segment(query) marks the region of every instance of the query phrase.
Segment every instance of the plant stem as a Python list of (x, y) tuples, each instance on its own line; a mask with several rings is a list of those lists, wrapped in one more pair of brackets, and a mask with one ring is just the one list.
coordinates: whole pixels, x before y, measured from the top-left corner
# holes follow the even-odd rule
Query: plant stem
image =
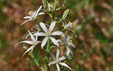
[(48, 71), (49, 69), (48, 65), (49, 61), (49, 57), (50, 45), (50, 38), (48, 38), (47, 46), (46, 51), (46, 62), (45, 71)]
[(53, 10), (51, 22), (53, 22), (54, 21), (56, 9), (57, 3), (58, 0), (55, 0)]
[[(46, 50), (47, 51), (46, 54), (46, 60), (45, 71), (49, 71), (49, 65), (48, 67), (49, 61), (49, 57), (50, 47), (51, 41), (49, 37), (48, 40)], [(51, 21), (51, 23), (54, 21), (56, 9), (57, 1), (59, 0), (55, 0), (54, 5), (52, 16)]]

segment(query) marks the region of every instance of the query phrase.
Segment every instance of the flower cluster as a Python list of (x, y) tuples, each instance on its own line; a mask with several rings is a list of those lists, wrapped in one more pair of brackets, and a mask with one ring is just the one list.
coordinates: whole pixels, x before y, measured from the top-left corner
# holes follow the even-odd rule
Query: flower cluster
[[(50, 40), (50, 44), (55, 45), (56, 49), (57, 47), (56, 54), (56, 59), (55, 57), (53, 53), (52, 54), (50, 47), (51, 47), (49, 44), (49, 53), (52, 57), (53, 59), (54, 60), (49, 63), (48, 62), (48, 66), (53, 65), (51, 64), (56, 64), (57, 70), (60, 71), (60, 69), (59, 65), (65, 66), (66, 67), (70, 69), (71, 71), (71, 69), (67, 64), (62, 61), (65, 61), (68, 57), (70, 53), (73, 57), (73, 52), (71, 51), (69, 47), (71, 47), (75, 48), (75, 46), (72, 42), (72, 40), (71, 40), (69, 35), (68, 34), (66, 35), (65, 36), (64, 31), (60, 30), (62, 31), (54, 31), (53, 28), (54, 30), (56, 23), (57, 25), (57, 21), (52, 21), (49, 25), (45, 23), (41, 22), (39, 22), (39, 26), (35, 28), (37, 31), (33, 32), (28, 31), (29, 33), (26, 37), (30, 36), (31, 38), (31, 40), (30, 41), (26, 40), (27, 41), (21, 41), (21, 43), (24, 43), (31, 44), (31, 47), (28, 48), (24, 54), (28, 53), (26, 52), (31, 52), (32, 54), (34, 47), (37, 47), (35, 46), (39, 44), (37, 43), (41, 43), (41, 48), (45, 50), (45, 48), (44, 48), (46, 44), (48, 41), (49, 40)], [(45, 13), (43, 12), (48, 12), (49, 9), (50, 11), (50, 5), (48, 2), (48, 6), (47, 9), (44, 9), (48, 11), (40, 12), (39, 14), (40, 9), (41, 11), (42, 5), (39, 7), (39, 9), (33, 12), (34, 11), (30, 11), (28, 14), (30, 15), (23, 18), (25, 19), (29, 19), (25, 21), (21, 24), (23, 24), (29, 21), (37, 19), (38, 14), (39, 15), (44, 15)], [(66, 46), (66, 55), (65, 55), (61, 57), (59, 57), (60, 55), (60, 44), (58, 43), (62, 43), (65, 48)], [(72, 27), (72, 23), (70, 22), (67, 24), (62, 21), (63, 30), (64, 30), (68, 29)], [(40, 41), (39, 41), (38, 37), (42, 37), (43, 36), (44, 38), (42, 42)], [(64, 39), (62, 40), (58, 38), (56, 40), (56, 36), (58, 36), (58, 37), (60, 36)], [(74, 32), (72, 29), (70, 30)], [(65, 16), (65, 15), (66, 14), (62, 15)], [(51, 9), (53, 8), (52, 6)], [(46, 52), (48, 52), (47, 50)], [(48, 47), (48, 44), (47, 45)]]

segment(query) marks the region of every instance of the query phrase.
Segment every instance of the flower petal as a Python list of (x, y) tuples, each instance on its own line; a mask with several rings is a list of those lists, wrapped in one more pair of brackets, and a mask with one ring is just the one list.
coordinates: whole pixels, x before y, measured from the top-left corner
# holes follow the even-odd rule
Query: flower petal
[(66, 55), (68, 56), (71, 50), (66, 46)]
[(66, 59), (68, 57), (65, 56), (63, 56), (59, 58), (60, 60), (61, 61)]
[(56, 54), (56, 58), (57, 60), (60, 54), (59, 48), (57, 48)]
[(56, 62), (55, 61), (51, 61), (48, 65), (50, 66), (51, 64), (55, 64)]
[(32, 20), (33, 19), (29, 19), (25, 21), (20, 25), (22, 25), (27, 22)]
[(42, 7), (42, 5), (38, 8), (37, 13), (37, 15), (39, 11), (40, 11)]
[(46, 34), (42, 32), (38, 32), (33, 35), (35, 36), (46, 36)]
[(36, 46), (31, 46), (31, 47), (27, 49), (27, 51), (22, 55), (24, 55), (31, 50), (34, 50), (32, 49)]
[(48, 38), (49, 37), (45, 37), (42, 42), (41, 45), (42, 50), (44, 46), (47, 42)]
[(73, 56), (73, 52), (70, 50), (71, 55)]
[(26, 19), (33, 18), (31, 16), (25, 16), (24, 19)]
[(33, 41), (36, 41), (34, 37), (28, 29), (28, 31), (30, 36)]
[(64, 33), (60, 31), (54, 31), (56, 32), (52, 32), (51, 35), (62, 35)]
[(57, 42), (63, 43), (63, 41), (59, 39), (58, 38)]
[(30, 45), (34, 44), (30, 42), (32, 41), (22, 41), (19, 43), (23, 43), (32, 44)]
[(55, 56), (53, 55), (54, 54), (50, 52), (51, 55), (54, 60), (55, 60)]
[(59, 45), (56, 39), (52, 37), (50, 37), (50, 38), (54, 44), (58, 47), (59, 47)]
[(71, 70), (72, 70), (68, 65), (62, 62), (59, 63), (59, 64), (68, 68)]
[(60, 68), (58, 64), (56, 64), (57, 70), (60, 71)]
[(42, 15), (46, 13), (43, 12), (41, 12), (37, 15)]
[(53, 21), (50, 26), (49, 28), (51, 32), (52, 31), (56, 24), (56, 23), (57, 22)]
[(75, 45), (74, 44), (70, 44), (70, 48), (71, 47), (75, 48)]
[(68, 43), (70, 39), (68, 35), (67, 36), (67, 40), (66, 38), (67, 41)]
[(44, 23), (41, 22), (39, 23), (42, 28), (46, 34), (47, 30), (47, 29)]

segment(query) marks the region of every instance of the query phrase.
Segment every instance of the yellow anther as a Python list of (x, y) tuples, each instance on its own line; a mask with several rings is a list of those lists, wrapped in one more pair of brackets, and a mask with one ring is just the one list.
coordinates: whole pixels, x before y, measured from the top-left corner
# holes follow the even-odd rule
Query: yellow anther
[(73, 44), (71, 39), (70, 41), (69, 39), (69, 43)]
[(33, 12), (33, 10), (28, 13), (30, 16)]
[(70, 21), (69, 23), (70, 27), (72, 27), (72, 23)]
[(38, 24), (35, 25), (38, 27)]
[(69, 40), (70, 44), (72, 41), (73, 40)]

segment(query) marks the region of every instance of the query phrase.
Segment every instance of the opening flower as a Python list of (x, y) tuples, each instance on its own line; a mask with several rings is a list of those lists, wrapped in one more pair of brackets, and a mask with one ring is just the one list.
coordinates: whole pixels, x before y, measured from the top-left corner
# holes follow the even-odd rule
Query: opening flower
[(58, 47), (59, 47), (59, 45), (57, 41), (53, 36), (58, 35), (63, 35), (63, 32), (59, 31), (52, 32), (52, 31), (54, 28), (56, 24), (56, 22), (54, 20), (50, 25), (49, 29), (48, 30), (44, 23), (40, 22), (39, 24), (43, 30), (45, 32), (38, 32), (33, 35), (36, 36), (46, 36), (42, 42), (41, 44), (42, 50), (44, 46), (47, 42), (48, 38), (50, 38), (53, 43)]
[(66, 57), (65, 56), (59, 57), (60, 53), (59, 49), (57, 49), (56, 54), (56, 59), (55, 56), (50, 52), (51, 55), (54, 60), (55, 61), (51, 61), (48, 65), (50, 66), (52, 64), (56, 64), (57, 70), (60, 71), (60, 69), (59, 65), (61, 65), (66, 67), (70, 69), (71, 71), (71, 68), (65, 63), (60, 61), (62, 61), (66, 59)]
[(36, 40), (38, 39), (35, 39), (35, 38), (30, 31), (28, 31), (31, 38), (31, 41), (26, 41), (28, 40), (19, 42), (21, 43), (25, 43), (33, 45), (23, 54), (23, 55), (30, 51), (31, 49), (31, 53), (32, 53), (35, 46), (39, 43), (41, 42)]
[(73, 57), (73, 52), (68, 48), (71, 47), (75, 48), (75, 46), (72, 42), (72, 40), (70, 40), (70, 36), (69, 38), (68, 34), (66, 39), (65, 36), (63, 36), (64, 40), (60, 40), (60, 39), (56, 41), (63, 43), (66, 47), (66, 55), (68, 56), (70, 52)]
[(39, 14), (40, 9), (41, 11), (42, 6), (43, 5), (41, 5), (38, 10), (37, 10), (33, 12), (33, 10), (28, 13), (29, 15), (30, 16), (25, 16), (24, 19), (29, 19), (25, 21), (20, 25), (22, 25), (27, 22), (33, 20), (35, 20), (36, 19), (38, 15), (40, 15), (44, 14), (44, 12), (40, 12)]
[(62, 21), (63, 25), (62, 25), (66, 31), (66, 29), (67, 29), (71, 31), (72, 33), (73, 31), (73, 33), (75, 36), (76, 38), (77, 36), (73, 30), (72, 29), (72, 27), (73, 23), (71, 22), (70, 21), (67, 25), (65, 21)]

